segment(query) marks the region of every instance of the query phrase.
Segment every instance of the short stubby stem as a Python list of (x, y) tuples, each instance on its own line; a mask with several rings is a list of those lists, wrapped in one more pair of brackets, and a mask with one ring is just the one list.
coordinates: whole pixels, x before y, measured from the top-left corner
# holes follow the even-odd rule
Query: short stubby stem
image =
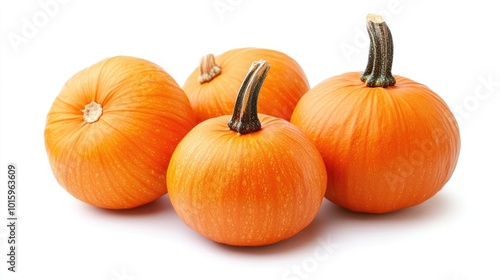
[(362, 74), (360, 78), (368, 87), (386, 87), (395, 85), (396, 81), (391, 72), (393, 59), (393, 44), (391, 32), (383, 19), (380, 15), (369, 14), (366, 19), (367, 28), (370, 40), (369, 56), (366, 69)]
[(231, 118), (228, 123), (230, 129), (241, 134), (245, 134), (255, 132), (261, 129), (261, 124), (258, 118), (257, 103), (260, 90), (270, 68), (269, 64), (264, 60), (258, 60), (260, 61), (253, 62), (246, 76), (243, 81), (237, 96), (232, 117)]
[(88, 104), (84, 106), (86, 107), (82, 110), (83, 114), (83, 119), (88, 123), (93, 123), (99, 120), (103, 112), (102, 107), (99, 103), (93, 101)]
[(215, 78), (216, 76), (220, 75), (221, 71), (221, 67), (220, 66), (216, 64), (215, 58), (213, 54), (209, 54), (204, 56), (201, 60), (199, 69), (200, 69), (198, 80), (200, 84), (208, 82)]

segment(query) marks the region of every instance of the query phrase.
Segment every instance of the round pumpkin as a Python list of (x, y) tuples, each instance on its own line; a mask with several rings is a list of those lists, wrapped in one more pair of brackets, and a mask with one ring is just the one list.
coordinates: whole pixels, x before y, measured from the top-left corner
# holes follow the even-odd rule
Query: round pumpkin
[(366, 20), (371, 42), (368, 65), (365, 72), (351, 72), (332, 77), (320, 83), (305, 94), (298, 103), (291, 118), (291, 122), (301, 128), (315, 144), (324, 159), (328, 174), (328, 187), (325, 195), (327, 199), (343, 207), (357, 212), (379, 213), (390, 212), (422, 203), (437, 193), (451, 177), (458, 160), (460, 145), (459, 129), (456, 120), (446, 103), (434, 92), (426, 86), (401, 76), (392, 76), (391, 71), (393, 52), (392, 36), (387, 26), (379, 15), (369, 15)]
[(153, 201), (168, 192), (165, 184), (166, 172), (170, 158), (175, 148), (180, 141), (196, 123), (194, 113), (186, 96), (180, 87), (169, 74), (157, 65), (149, 61), (134, 57), (118, 56), (105, 59), (77, 73), (68, 80), (53, 103), (48, 114), (44, 134), (46, 151), (53, 172), (59, 184), (77, 199), (98, 207), (114, 209), (132, 208)]
[(209, 54), (202, 58), (199, 66), (192, 72), (183, 85), (183, 89), (186, 93), (191, 103), (199, 122), (214, 117), (232, 114), (236, 95), (250, 64), (260, 59), (265, 59), (273, 68), (266, 79), (266, 83), (262, 87), (259, 99), (259, 112), (265, 114), (289, 120), (295, 106), (300, 98), (309, 88), (307, 77), (299, 64), (289, 56), (281, 52), (269, 49), (257, 48), (240, 48), (227, 51), (217, 56)]
[(326, 188), (326, 170), (320, 154), (313, 144), (300, 129), (283, 119), (257, 113), (257, 97), (261, 86), (270, 65), (264, 61), (253, 63), (239, 91), (233, 114), (209, 119), (197, 125), (179, 144), (172, 156), (167, 173), (167, 182), (171, 202), (176, 212), (187, 225), (202, 235), (214, 241), (235, 246), (257, 246), (275, 243), (293, 236), (310, 224), (316, 215), (322, 202)]

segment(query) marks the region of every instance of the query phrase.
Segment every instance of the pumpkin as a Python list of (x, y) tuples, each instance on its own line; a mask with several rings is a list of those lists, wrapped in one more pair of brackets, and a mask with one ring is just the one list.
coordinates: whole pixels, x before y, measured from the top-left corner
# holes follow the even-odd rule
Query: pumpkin
[(392, 75), (393, 44), (391, 32), (381, 16), (370, 14), (367, 18), (367, 27), (370, 37), (370, 50), (367, 68), (364, 72), (350, 72), (338, 75), (325, 80), (314, 87), (304, 95), (298, 103), (292, 115), (291, 122), (301, 128), (315, 144), (324, 159), (328, 174), (328, 185), (325, 197), (336, 204), (354, 211), (372, 213), (383, 213), (418, 205), (436, 194), (449, 180), (456, 166), (459, 154), (460, 140), (458, 125), (447, 104), (434, 92), (426, 86), (404, 77)]
[(167, 182), (170, 200), (177, 214), (187, 225), (202, 235), (216, 242), (237, 246), (257, 246), (275, 243), (293, 236), (310, 224), (316, 215), (322, 202), (326, 188), (326, 170), (319, 151), (301, 130), (284, 119), (257, 113), (257, 99), (261, 86), (270, 66), (266, 61), (261, 60), (252, 64), (237, 96), (232, 116), (226, 115), (206, 120), (197, 125), (179, 144), (173, 154), (167, 172)]
[(296, 104), (300, 98), (310, 87), (306, 76), (300, 65), (288, 55), (274, 50), (259, 48), (239, 48), (227, 51), (218, 56), (208, 54), (202, 58), (199, 66), (192, 72), (183, 85), (183, 89), (186, 93), (191, 103), (199, 122), (211, 118), (231, 114), (234, 106), (236, 95), (250, 64), (254, 61), (264, 58), (273, 68), (260, 92), (259, 103), (259, 112), (265, 114), (289, 120)]
[(84, 202), (99, 207), (113, 209), (120, 209), (136, 207), (155, 200), (167, 192), (165, 185), (166, 171), (171, 156), (176, 146), (189, 130), (196, 125), (196, 120), (188, 99), (180, 87), (169, 74), (157, 65), (149, 61), (134, 57), (118, 56), (105, 59), (77, 73), (68, 80), (53, 103), (47, 116), (44, 134), (46, 150), (51, 167), (56, 179), (71, 195)]

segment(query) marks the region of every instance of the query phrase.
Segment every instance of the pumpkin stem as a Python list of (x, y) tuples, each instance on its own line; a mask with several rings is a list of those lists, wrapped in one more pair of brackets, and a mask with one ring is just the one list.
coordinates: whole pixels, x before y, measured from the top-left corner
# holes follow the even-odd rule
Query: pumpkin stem
[(386, 87), (395, 85), (396, 81), (391, 72), (393, 57), (393, 44), (391, 32), (383, 19), (380, 15), (369, 14), (366, 19), (366, 24), (370, 39), (369, 57), (366, 69), (361, 75), (360, 79), (369, 87)]
[(246, 76), (243, 81), (238, 93), (235, 103), (233, 114), (228, 123), (230, 129), (241, 134), (251, 133), (260, 130), (261, 124), (258, 118), (257, 106), (257, 102), (260, 90), (270, 68), (269, 64), (265, 60), (261, 60), (253, 62)]
[(199, 70), (200, 68), (200, 75), (199, 73), (198, 81), (202, 84), (210, 81), (220, 74), (221, 70), (220, 66), (216, 64), (215, 58), (213, 54), (208, 54), (204, 56), (203, 56), (201, 60)]
[(98, 103), (94, 101), (93, 101), (86, 105), (85, 106), (84, 110), (82, 110), (83, 114), (83, 119), (88, 123), (93, 123), (97, 121), (98, 121), (102, 114), (103, 110), (102, 111), (102, 106)]

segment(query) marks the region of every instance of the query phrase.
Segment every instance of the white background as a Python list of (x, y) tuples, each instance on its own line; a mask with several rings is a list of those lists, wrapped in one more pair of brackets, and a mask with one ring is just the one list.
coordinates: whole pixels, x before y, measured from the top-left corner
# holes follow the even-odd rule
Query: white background
[[(498, 12), (494, 1), (462, 1), (458, 2), (402, 0), (360, 1), (272, 1), (216, 0), (194, 1), (106, 1), (56, 0), (22, 1), (7, 0), (0, 3), (0, 85), (1, 155), (0, 172), (1, 176), (0, 279), (92, 279), (101, 280), (192, 279), (392, 279), (433, 280), (500, 279), (499, 174), (500, 73), (499, 66)], [(427, 85), (436, 92), (450, 105), (460, 124), (462, 144), (459, 162), (452, 178), (438, 194), (419, 206), (385, 215), (358, 214), (343, 210), (325, 200), (316, 220), (306, 229), (291, 239), (271, 246), (256, 248), (237, 248), (220, 245), (202, 237), (183, 224), (174, 211), (167, 196), (140, 208), (122, 211), (96, 209), (73, 198), (54, 179), (46, 156), (43, 138), (46, 114), (65, 81), (76, 72), (109, 56), (126, 55), (141, 57), (159, 64), (182, 85), (205, 53), (219, 54), (232, 48), (249, 46), (271, 48), (287, 53), (301, 64), (312, 86), (329, 77), (348, 71), (363, 71), (367, 58), (368, 44), (364, 22), (366, 14), (373, 12), (384, 15), (391, 29), (395, 44), (394, 72)], [(6, 270), (7, 236), (6, 175), (9, 161), (18, 165), (18, 261), (16, 274)], [(49, 9), (44, 3), (52, 3)]]

